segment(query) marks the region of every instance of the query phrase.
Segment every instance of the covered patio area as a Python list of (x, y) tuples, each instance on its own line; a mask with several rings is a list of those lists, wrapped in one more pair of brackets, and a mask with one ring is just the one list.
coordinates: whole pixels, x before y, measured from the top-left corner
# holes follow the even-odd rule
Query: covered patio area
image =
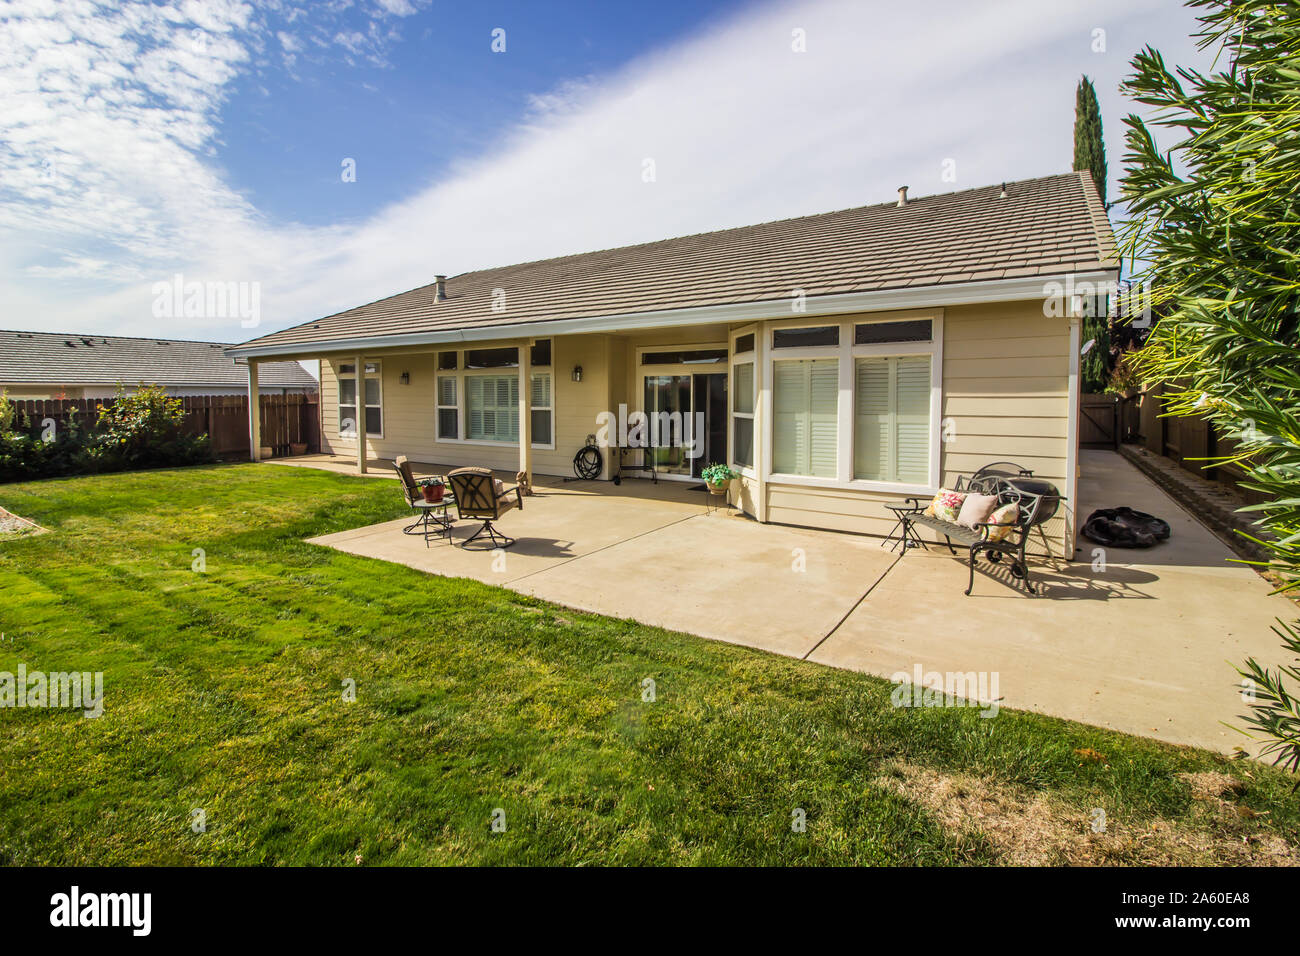
[[(1254, 571), (1228, 562), (1232, 554), (1216, 537), (1120, 456), (1110, 451), (1083, 451), (1079, 512), (1122, 503), (1163, 516), (1173, 525), (1172, 540), (1150, 551), (1112, 551), (1098, 559), (1085, 539), (1077, 561), (1032, 564), (1043, 595), (1029, 598), (1005, 580), (978, 572), (973, 596), (964, 597), (966, 565), (943, 550), (892, 553), (879, 538), (757, 523), (732, 511), (706, 511), (705, 494), (681, 484), (537, 481), (537, 495), (501, 520), (501, 529), (519, 540), (509, 551), (475, 551), (399, 533), (406, 519), (312, 539), (314, 543), (443, 575), (472, 578), (560, 604), (885, 677), (915, 671), (997, 674), (999, 703), (1161, 739), (1226, 751), (1249, 742), (1227, 727), (1245, 708), (1232, 666), (1251, 655), (1270, 662), (1278, 655), (1273, 619), (1295, 617), (1295, 605), (1276, 595)], [(349, 461), (283, 461), (348, 471)], [(462, 541), (473, 529), (462, 521), (453, 534)], [(370, 475), (393, 474), (380, 461)]]

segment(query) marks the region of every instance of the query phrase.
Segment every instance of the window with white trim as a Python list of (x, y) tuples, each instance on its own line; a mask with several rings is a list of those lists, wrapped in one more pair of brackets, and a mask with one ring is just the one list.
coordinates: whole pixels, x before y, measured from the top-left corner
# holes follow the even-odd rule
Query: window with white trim
[(465, 376), (467, 403), (467, 439), (483, 441), (518, 442), (519, 406), (519, 374), (503, 375), (487, 375), (477, 374)]
[(459, 438), (459, 422), (458, 379), (455, 374), (437, 375), (437, 439), (442, 440), (455, 440)]
[[(338, 412), (339, 432), (340, 438), (355, 438), (357, 433), (358, 409), (357, 405), (358, 393), (356, 367), (354, 363), (339, 363), (337, 375), (338, 381)], [(366, 361), (361, 392), (366, 435), (383, 438), (382, 388), (380, 361)]]
[(756, 327), (733, 331), (731, 335), (731, 377), (729, 385), (730, 399), (730, 464), (735, 468), (752, 471), (755, 467), (754, 442), (756, 391)]
[(531, 406), (530, 429), (530, 443), (536, 445), (553, 445), (552, 425), (553, 421), (552, 377), (550, 372), (536, 372), (531, 374), (531, 385), (530, 400)]
[(928, 482), (930, 449), (931, 355), (860, 357), (855, 362), (854, 479), (924, 484)]
[(818, 325), (791, 321), (770, 326), (770, 348), (763, 370), (770, 377), (772, 412), (768, 458), (773, 475), (810, 479), (809, 484), (832, 482), (842, 487), (928, 488), (939, 482), (939, 381), (942, 353), (942, 313), (911, 312), (882, 313)]
[(773, 365), (773, 468), (776, 473), (834, 479), (837, 475), (839, 363), (837, 358), (778, 360)]

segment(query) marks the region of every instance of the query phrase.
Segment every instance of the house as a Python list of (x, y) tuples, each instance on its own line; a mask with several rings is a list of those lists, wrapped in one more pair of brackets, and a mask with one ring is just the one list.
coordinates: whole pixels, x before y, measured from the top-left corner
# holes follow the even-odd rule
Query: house
[[(0, 330), (0, 388), (12, 399), (102, 399), (114, 396), (119, 383), (130, 390), (141, 384), (162, 385), (172, 396), (246, 395), (248, 372), (224, 354), (230, 343), (202, 342), (111, 336)], [(295, 361), (277, 361), (263, 364), (260, 370), (261, 387), (288, 394), (314, 392), (319, 387), (316, 379)]]
[[(367, 455), (569, 476), (575, 452), (623, 410), (696, 421), (697, 458), (661, 433), (651, 453), (660, 479), (692, 480), (704, 463), (725, 460), (741, 472), (734, 503), (756, 520), (875, 534), (888, 534), (894, 521), (884, 505), (933, 491), (992, 460), (1016, 460), (1076, 498), (1080, 311), (1084, 299), (1115, 285), (1119, 274), (1110, 224), (1088, 173), (1073, 173), (914, 199), (900, 188), (899, 201), (467, 273), (251, 340), (228, 351), (247, 362), (252, 389), (259, 388), (263, 361), (320, 359), (324, 447), (365, 467)], [(1065, 554), (1073, 554), (1073, 522), (1068, 505), (1049, 530)], [(611, 478), (621, 453), (607, 447), (600, 477)]]

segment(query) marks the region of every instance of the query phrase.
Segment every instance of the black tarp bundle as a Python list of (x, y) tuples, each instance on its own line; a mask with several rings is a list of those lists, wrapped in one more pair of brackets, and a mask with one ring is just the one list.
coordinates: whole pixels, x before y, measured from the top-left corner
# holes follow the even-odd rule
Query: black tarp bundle
[(1082, 534), (1093, 542), (1109, 546), (1127, 548), (1146, 548), (1168, 539), (1172, 533), (1168, 523), (1149, 514), (1126, 507), (1099, 509), (1090, 514), (1082, 529)]

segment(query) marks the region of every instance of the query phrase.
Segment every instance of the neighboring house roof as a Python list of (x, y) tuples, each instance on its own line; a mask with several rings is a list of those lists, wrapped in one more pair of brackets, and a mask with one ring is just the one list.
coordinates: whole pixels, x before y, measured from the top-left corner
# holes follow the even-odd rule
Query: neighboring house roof
[[(44, 384), (66, 386), (156, 384), (175, 388), (247, 386), (247, 364), (236, 364), (224, 353), (229, 344), (144, 338), (18, 331), (0, 331), (0, 384)], [(259, 363), (259, 385), (265, 387), (315, 388), (318, 382), (297, 361)]]
[[(446, 300), (436, 301), (432, 284), (252, 340), (238, 348), (298, 344), (327, 344), (352, 339), (510, 326), (528, 323), (788, 299), (796, 288), (809, 297), (1117, 269), (1111, 227), (1089, 174), (1077, 172), (1018, 182), (995, 186), (911, 199), (902, 207), (893, 202), (461, 274), (446, 280)], [(493, 311), (494, 290), (505, 290), (505, 310)]]

